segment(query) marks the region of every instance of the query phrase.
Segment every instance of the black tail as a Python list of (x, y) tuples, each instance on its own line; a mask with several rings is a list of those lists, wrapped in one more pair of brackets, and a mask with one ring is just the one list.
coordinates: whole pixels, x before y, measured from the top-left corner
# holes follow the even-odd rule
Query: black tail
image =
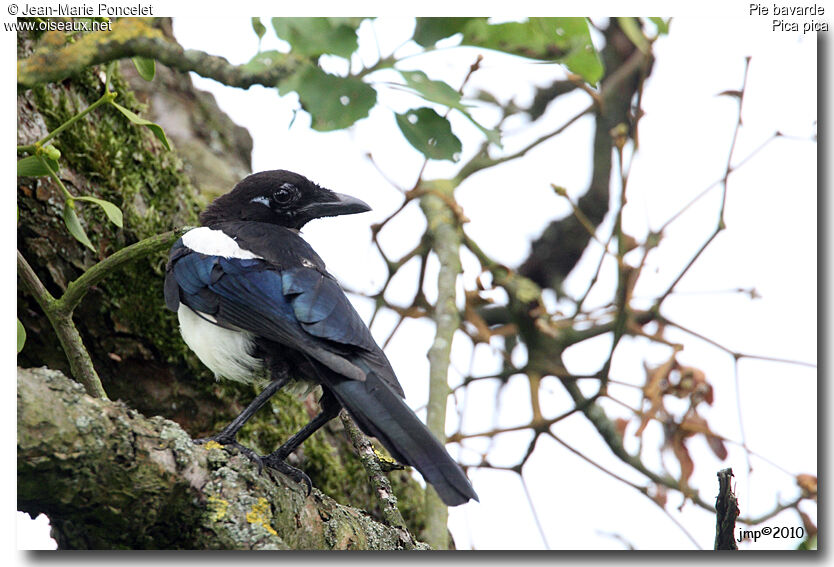
[(461, 468), (449, 455), (442, 444), (438, 441), (400, 396), (396, 393), (373, 372), (369, 372), (365, 381), (338, 379), (328, 385), (336, 397), (366, 434), (376, 437), (397, 461), (415, 467), (429, 484), (433, 486), (442, 500), (449, 506), (456, 506), (478, 498), (471, 484)]

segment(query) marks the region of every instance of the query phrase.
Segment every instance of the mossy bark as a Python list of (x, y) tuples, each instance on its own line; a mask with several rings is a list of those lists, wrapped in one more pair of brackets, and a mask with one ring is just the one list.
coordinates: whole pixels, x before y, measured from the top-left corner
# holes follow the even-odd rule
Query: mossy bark
[(399, 529), (379, 523), (362, 510), (340, 505), (317, 488), (307, 497), (302, 486), (266, 468), (261, 474), (245, 456), (230, 456), (222, 449), (195, 445), (186, 432), (175, 423), (160, 417), (146, 418), (123, 403), (91, 398), (82, 387), (55, 370), (42, 369), (18, 369), (18, 508), (34, 515), (45, 513), (51, 518), (54, 535), (63, 549), (414, 549), (414, 543)]

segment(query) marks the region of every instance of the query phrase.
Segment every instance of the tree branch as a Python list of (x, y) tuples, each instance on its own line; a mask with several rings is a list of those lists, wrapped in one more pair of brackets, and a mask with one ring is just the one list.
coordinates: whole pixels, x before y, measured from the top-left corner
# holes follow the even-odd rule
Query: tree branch
[(230, 456), (223, 450), (197, 446), (177, 424), (160, 417), (147, 418), (119, 402), (91, 398), (81, 387), (56, 370), (42, 369), (18, 369), (18, 508), (32, 515), (47, 514), (60, 548), (107, 549), (401, 549), (415, 546), (400, 530), (377, 523), (360, 510), (342, 506), (316, 489), (306, 498), (302, 488), (279, 473), (266, 469), (259, 475), (254, 464), (241, 455)]
[(17, 256), (17, 266), (18, 274), (27, 290), (32, 294), (49, 320), (68, 360), (73, 377), (83, 385), (89, 395), (99, 398), (107, 398), (106, 394), (88, 352), (84, 346), (82, 339), (72, 319), (72, 312), (65, 309), (61, 301), (54, 298), (45, 287), (19, 250)]
[[(453, 200), (454, 184), (448, 181), (425, 182), (427, 191), (421, 198), (421, 206), (428, 223), (427, 231), (432, 240), (432, 246), (440, 263), (438, 278), (438, 295), (434, 313), (436, 335), (428, 354), (430, 365), (429, 398), (427, 408), (427, 426), (442, 443), (446, 441), (445, 429), (446, 407), (449, 393), (448, 374), (453, 337), (460, 324), (460, 316), (456, 303), (457, 279), (462, 270), (459, 255), (461, 243), (461, 232), (457, 218), (448, 201)], [(447, 549), (449, 542), (447, 524), (448, 510), (432, 487), (426, 491), (426, 510), (427, 516), (426, 539), (434, 549)]]
[(351, 419), (345, 409), (340, 412), (339, 417), (367, 473), (373, 487), (382, 504), (382, 514), (387, 524), (393, 528), (401, 531), (404, 543), (407, 549), (414, 549), (415, 542), (397, 506), (397, 499), (392, 489), (390, 482), (383, 472), (375, 450), (368, 437), (363, 434)]
[(58, 301), (62, 308), (71, 313), (83, 298), (87, 291), (114, 271), (126, 264), (149, 255), (168, 249), (176, 239), (183, 235), (187, 228), (179, 228), (172, 231), (150, 237), (123, 248), (91, 267), (75, 280), (69, 283), (65, 292)]
[(226, 85), (246, 89), (257, 83), (272, 88), (282, 79), (293, 72), (299, 60), (290, 54), (281, 54), (279, 59), (267, 68), (255, 71), (249, 69), (244, 65), (236, 66), (231, 64), (224, 58), (207, 54), (196, 50), (184, 50), (179, 44), (165, 39), (161, 31), (150, 26), (149, 19), (139, 18), (126, 18), (113, 22), (111, 31), (90, 33), (56, 49), (53, 45), (44, 46), (17, 64), (18, 89), (28, 89), (40, 84), (59, 81), (83, 71), (87, 67), (129, 57), (138, 56), (150, 58), (179, 71), (187, 72), (192, 71), (204, 77), (216, 80)]

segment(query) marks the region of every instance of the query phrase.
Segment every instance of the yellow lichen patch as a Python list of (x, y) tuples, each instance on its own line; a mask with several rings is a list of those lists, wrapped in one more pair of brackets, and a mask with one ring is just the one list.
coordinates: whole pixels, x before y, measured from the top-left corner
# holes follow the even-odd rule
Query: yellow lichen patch
[(215, 522), (224, 518), (226, 514), (229, 504), (229, 502), (224, 499), (211, 495), (208, 498), (208, 505), (210, 512), (210, 519)]
[(204, 446), (207, 450), (218, 449), (222, 449), (223, 446), (219, 443), (213, 440), (209, 440), (211, 441), (206, 442)]
[(261, 497), (258, 501), (246, 515), (246, 519), (249, 523), (256, 524), (260, 524), (270, 533), (277, 536), (277, 533), (270, 524), (272, 514), (268, 499)]
[(59, 31), (48, 31), (40, 38), (39, 47), (50, 48), (55, 49), (64, 46), (67, 42), (67, 34)]
[(390, 457), (381, 453), (374, 447), (372, 447), (373, 451), (379, 462), (384, 463), (390, 465), (398, 465), (397, 461)]

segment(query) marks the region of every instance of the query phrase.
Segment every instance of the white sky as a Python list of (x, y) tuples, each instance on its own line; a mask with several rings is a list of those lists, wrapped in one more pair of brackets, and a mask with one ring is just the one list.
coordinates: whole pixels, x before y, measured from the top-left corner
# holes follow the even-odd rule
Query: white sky
[[(745, 55), (752, 55), (743, 129), (736, 150), (737, 162), (776, 130), (806, 139), (816, 130), (816, 43), (813, 36), (773, 32), (762, 18), (710, 18), (677, 18), (669, 35), (655, 44), (656, 64), (645, 91), (640, 150), (630, 174), (626, 231), (641, 239), (648, 227), (655, 228), (723, 173), (735, 118), (736, 101), (715, 94), (741, 86)], [(816, 362), (817, 295), (816, 146), (808, 141), (776, 140), (730, 178), (726, 215), (727, 227), (677, 288), (697, 292), (754, 287), (763, 297), (756, 302), (737, 294), (685, 295), (667, 300), (665, 315), (739, 352)], [(254, 136), (253, 170), (291, 168), (332, 189), (357, 196), (375, 207), (372, 213), (312, 224), (304, 234), (347, 287), (372, 292), (382, 283), (384, 272), (368, 240), (370, 224), (388, 216), (401, 198), (362, 156), (370, 150), (388, 176), (404, 186), (411, 186), (423, 160), (401, 138), (389, 111), (422, 105), (419, 100), (380, 91), (380, 105), (349, 133), (322, 134), (308, 131), (309, 118), (301, 112), (288, 130), (296, 101), (259, 87), (241, 91), (196, 78), (197, 87), (214, 92), (222, 109)], [(551, 549), (623, 549), (622, 543), (604, 533), (617, 533), (640, 549), (693, 549), (691, 542), (648, 499), (591, 467), (544, 437), (524, 472)], [(550, 182), (565, 186), (573, 197), (583, 194), (589, 177), (591, 122), (584, 120), (521, 160), (469, 179), (456, 194), (470, 220), (465, 231), (496, 259), (514, 267), (527, 255), (529, 243), (552, 218), (566, 214), (565, 204), (549, 190)], [(743, 359), (739, 365), (742, 412), (749, 447), (795, 473), (817, 473), (816, 370)], [(510, 473), (475, 470), (470, 474), (482, 501), (451, 510), (450, 527), (460, 549), (544, 549), (518, 478)], [(789, 476), (754, 458), (755, 473), (748, 477), (743, 451), (731, 445), (729, 460), (718, 462), (699, 438), (688, 442), (697, 466), (691, 482), (709, 502), (716, 492), (715, 470), (733, 465), (743, 515), (757, 515), (772, 508), (780, 490), (785, 500), (796, 493)], [(654, 273), (637, 291), (650, 296), (665, 286), (716, 225), (718, 188), (672, 226), (649, 266)], [(703, 370), (715, 390), (716, 404), (704, 414), (715, 431), (740, 440), (731, 357), (689, 336), (669, 335), (687, 346), (678, 359)], [(184, 47), (206, 50), (242, 64), (255, 52), (257, 43), (246, 16), (218, 20), (176, 19), (175, 34)], [(526, 104), (535, 85), (547, 84), (558, 72), (553, 66), (535, 65), (501, 55), (488, 57), (470, 84)], [(425, 403), (426, 351), (434, 334), (431, 325), (418, 322), (404, 326), (387, 350), (413, 408)], [(641, 478), (614, 459), (582, 417), (561, 421), (555, 433), (606, 467), (635, 481)], [(620, 347), (612, 376), (640, 385), (643, 361), (657, 365), (669, 352), (639, 341)], [(472, 61), (472, 52), (456, 58), (451, 50), (440, 57), (415, 57), (412, 63), (434, 77), (458, 85)], [(712, 547), (714, 517), (688, 503), (678, 514), (679, 495), (673, 494), (667, 507), (705, 549)], [(407, 212), (383, 239), (392, 258), (411, 248), (422, 230), (419, 210)], [(495, 390), (486, 384), (471, 392), (464, 429), (474, 431), (491, 427)], [(515, 378), (502, 396), (501, 426), (523, 422), (529, 415), (524, 381)], [(611, 342), (602, 339), (569, 351), (565, 362), (576, 373), (597, 371)], [(382, 18), (375, 28), (384, 56), (410, 34), (409, 19)], [(527, 445), (527, 433), (497, 440), (490, 459), (512, 465)], [(586, 101), (577, 93), (549, 110), (539, 134), (558, 126)], [(568, 293), (580, 294), (599, 257), (597, 248), (565, 283)], [(478, 133), (463, 120), (452, 120), (467, 156), (478, 146)], [(458, 337), (452, 365), (465, 374), (471, 370), (466, 337)], [(554, 416), (566, 407), (562, 387), (552, 381), (546, 407)], [(479, 375), (493, 371), (494, 355), (480, 346), (472, 372)], [(414, 288), (404, 273), (389, 297), (407, 301)], [(791, 549), (798, 541), (760, 540), (748, 549)], [(647, 463), (658, 468), (650, 457), (661, 438), (651, 427), (645, 436)], [(382, 316), (372, 330), (381, 342), (395, 319)], [(798, 526), (796, 515), (789, 512), (766, 523), (770, 526)], [(455, 167), (445, 163), (428, 169), (428, 177), (448, 175)], [(614, 286), (605, 283), (589, 303), (604, 303)], [(617, 390), (619, 398), (636, 406), (640, 392)], [(525, 134), (505, 140), (509, 150), (536, 136)], [(17, 539), (21, 549), (42, 546), (38, 539)], [(470, 463), (477, 453), (465, 449), (459, 458)], [(625, 415), (617, 405), (605, 405), (612, 416)], [(365, 62), (373, 61), (375, 48), (361, 54)], [(370, 315), (369, 305), (358, 302), (359, 313)], [(666, 454), (664, 463), (675, 471), (674, 457)], [(18, 538), (32, 532), (19, 524)], [(474, 271), (463, 279), (470, 289)], [(263, 45), (270, 49), (271, 28)], [(366, 269), (351, 269), (358, 260)], [(802, 508), (816, 517), (815, 507)]]

